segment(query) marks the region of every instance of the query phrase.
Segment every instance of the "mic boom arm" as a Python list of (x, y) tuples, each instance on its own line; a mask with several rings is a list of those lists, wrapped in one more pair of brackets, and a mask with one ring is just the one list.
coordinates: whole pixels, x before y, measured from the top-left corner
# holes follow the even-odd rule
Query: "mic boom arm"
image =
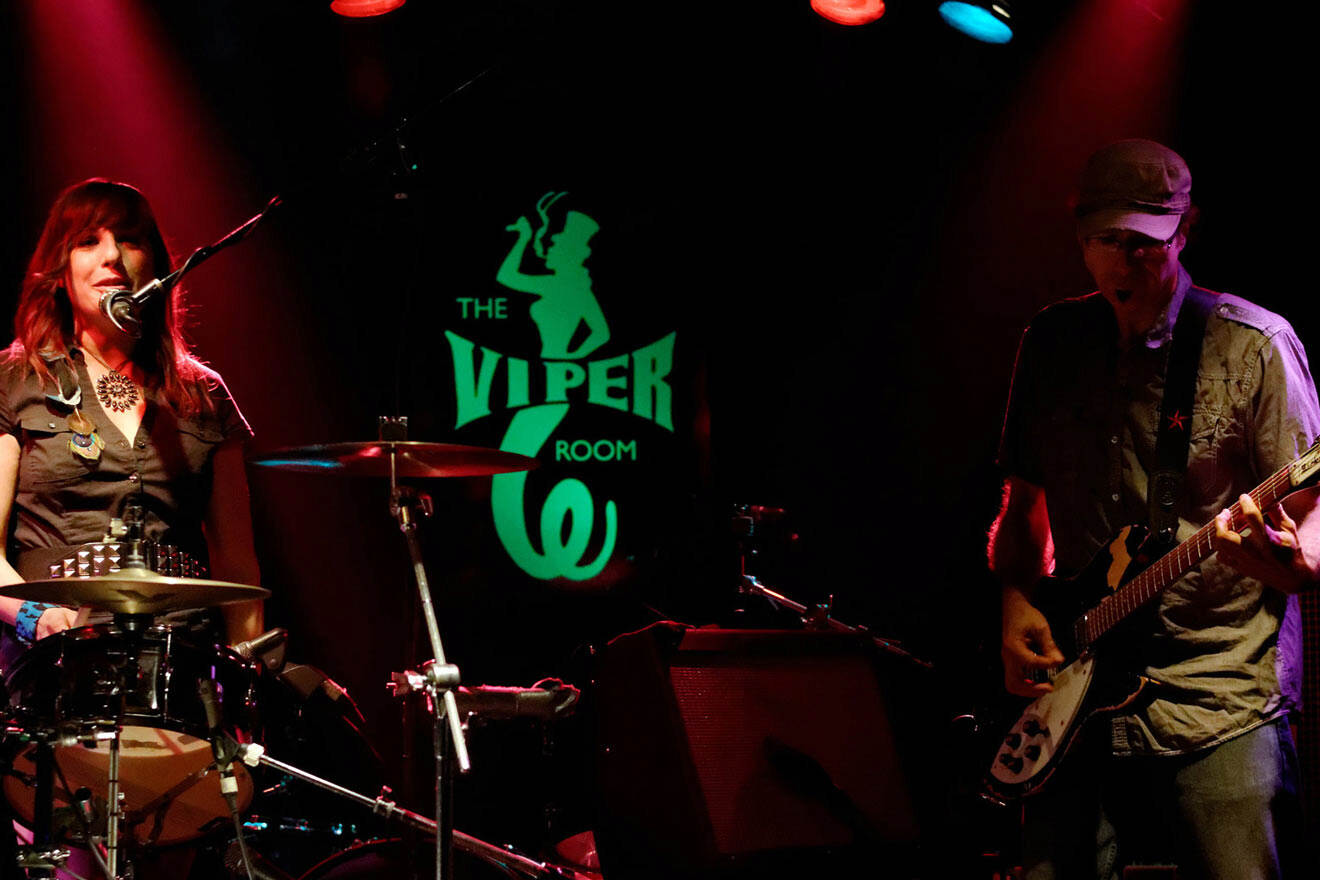
[(136, 291), (120, 290), (105, 291), (99, 302), (99, 308), (121, 331), (135, 339), (142, 335), (141, 312), (146, 303), (157, 294), (167, 292), (189, 272), (218, 252), (245, 239), (271, 211), (282, 203), (282, 196), (276, 195), (255, 215), (214, 243), (197, 248), (178, 269), (162, 279), (155, 279)]

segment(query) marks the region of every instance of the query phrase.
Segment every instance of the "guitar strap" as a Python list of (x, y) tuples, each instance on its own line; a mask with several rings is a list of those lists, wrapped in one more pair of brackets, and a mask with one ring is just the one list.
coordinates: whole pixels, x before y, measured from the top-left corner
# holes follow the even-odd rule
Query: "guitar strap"
[(1148, 485), (1149, 524), (1153, 535), (1161, 542), (1170, 546), (1175, 545), (1178, 520), (1174, 507), (1180, 496), (1186, 471), (1196, 382), (1206, 322), (1215, 294), (1190, 286), (1184, 296), (1172, 334), (1166, 369), (1165, 383), (1156, 443), (1156, 464)]

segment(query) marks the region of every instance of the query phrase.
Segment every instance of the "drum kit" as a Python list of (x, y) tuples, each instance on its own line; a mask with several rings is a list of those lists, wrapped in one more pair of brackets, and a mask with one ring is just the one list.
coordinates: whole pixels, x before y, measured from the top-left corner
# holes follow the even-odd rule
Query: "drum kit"
[[(430, 498), (399, 479), (480, 476), (531, 469), (536, 460), (495, 449), (406, 441), (406, 419), (382, 419), (381, 441), (288, 448), (255, 458), (253, 464), (287, 471), (389, 478), (391, 513), (405, 537), (432, 657), (416, 669), (394, 674), (395, 694), (424, 691), (435, 731), (435, 815), (422, 815), (394, 804), (386, 787), (371, 795), (326, 779), (287, 759), (306, 757), (302, 751), (284, 755), (261, 698), (272, 670), (283, 665), (282, 630), (233, 647), (205, 643), (163, 617), (168, 614), (266, 598), (270, 591), (258, 587), (152, 571), (153, 546), (132, 526), (113, 551), (117, 559), (80, 573), (0, 587), (1, 596), (108, 612), (111, 622), (77, 627), (40, 640), (6, 671), (0, 718), (0, 818), (7, 809), (30, 833), (30, 844), (0, 833), (0, 878), (77, 876), (75, 862), (111, 880), (160, 874), (150, 866), (154, 853), (228, 839), (224, 873), (209, 876), (314, 880), (342, 876), (452, 876), (455, 851), (467, 874), (476, 866), (507, 876), (585, 878), (584, 870), (532, 859), (452, 829), (452, 773), (469, 767), (462, 720), (469, 714), (563, 713), (575, 700), (576, 689), (459, 688), (459, 671), (445, 656), (417, 533), (418, 521), (430, 512)], [(359, 840), (336, 825), (339, 841), (329, 857), (302, 874), (288, 871), (249, 847), (245, 834), (267, 823), (253, 821), (252, 804), (266, 792), (292, 783), (370, 811), (387, 831)], [(418, 852), (417, 839), (434, 841), (434, 856)], [(332, 684), (321, 674), (305, 690)], [(284, 685), (299, 689), (291, 675)]]

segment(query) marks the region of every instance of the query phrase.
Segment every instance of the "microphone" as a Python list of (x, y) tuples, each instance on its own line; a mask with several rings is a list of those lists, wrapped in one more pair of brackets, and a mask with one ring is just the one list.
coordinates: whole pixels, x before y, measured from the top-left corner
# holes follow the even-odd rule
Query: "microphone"
[(160, 279), (155, 279), (136, 292), (123, 289), (106, 290), (99, 300), (99, 308), (117, 328), (134, 339), (140, 338), (142, 331), (141, 312), (146, 303), (155, 295), (166, 288)]
[(207, 737), (211, 744), (214, 757), (221, 775), (221, 791), (227, 798), (237, 793), (237, 784), (234, 778), (231, 767), (233, 756), (227, 753), (222, 725), (221, 711), (217, 699), (215, 683), (209, 678), (199, 678), (197, 682), (198, 694), (205, 713), (207, 729)]
[(273, 670), (283, 665), (284, 654), (282, 650), (288, 638), (288, 631), (284, 628), (276, 627), (252, 639), (240, 642), (232, 646), (232, 650), (246, 660), (260, 660), (269, 668)]

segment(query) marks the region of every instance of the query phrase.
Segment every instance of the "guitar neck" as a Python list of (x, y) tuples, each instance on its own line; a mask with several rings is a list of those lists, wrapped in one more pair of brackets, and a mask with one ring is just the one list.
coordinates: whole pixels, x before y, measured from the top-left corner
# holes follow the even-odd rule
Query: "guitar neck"
[[(1090, 645), (1160, 593), (1212, 553), (1216, 522), (1212, 520), (1200, 528), (1194, 535), (1173, 549), (1095, 606), (1075, 623), (1075, 632), (1079, 644)], [(1289, 463), (1248, 494), (1260, 509), (1268, 509), (1292, 491), (1294, 484), (1290, 474), (1294, 465)], [(1237, 501), (1229, 508), (1235, 530), (1243, 525), (1241, 503)]]

